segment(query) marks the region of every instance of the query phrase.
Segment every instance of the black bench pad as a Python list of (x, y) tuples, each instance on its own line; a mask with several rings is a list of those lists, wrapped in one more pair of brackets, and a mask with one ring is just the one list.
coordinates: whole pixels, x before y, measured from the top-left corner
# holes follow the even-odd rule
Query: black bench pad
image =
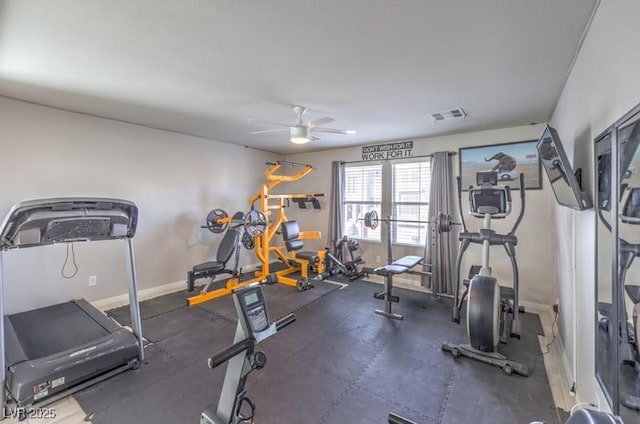
[(394, 261), (392, 265), (395, 265), (407, 268), (409, 269), (412, 268), (418, 264), (423, 260), (423, 258), (419, 256), (405, 256), (395, 261)]
[(193, 267), (193, 271), (197, 273), (202, 272), (215, 272), (224, 269), (225, 264), (220, 262), (212, 261), (208, 261), (210, 262), (206, 262), (198, 264)]
[(402, 266), (394, 265), (396, 264), (390, 264), (392, 265), (388, 265), (378, 268), (374, 269), (374, 273), (378, 275), (395, 274), (401, 274), (406, 272), (409, 268)]
[(378, 275), (397, 274), (401, 274), (406, 272), (421, 262), (423, 258), (419, 256), (404, 256), (390, 264), (374, 269), (374, 273)]

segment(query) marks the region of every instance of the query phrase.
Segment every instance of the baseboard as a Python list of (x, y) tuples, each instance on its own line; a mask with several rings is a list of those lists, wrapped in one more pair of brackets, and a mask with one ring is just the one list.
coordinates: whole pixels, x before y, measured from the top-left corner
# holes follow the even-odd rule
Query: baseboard
[[(183, 280), (149, 288), (138, 291), (138, 298), (139, 302), (182, 290), (186, 290), (186, 279)], [(92, 301), (91, 304), (100, 310), (103, 311), (123, 306), (129, 305), (129, 296), (127, 292), (113, 297)], [(259, 263), (254, 263), (243, 266), (244, 269), (249, 269), (256, 270), (261, 264)]]
[(571, 389), (575, 380), (569, 360), (566, 352), (564, 348), (564, 343), (558, 330), (556, 334), (557, 341), (562, 361), (566, 379), (568, 384)]
[[(182, 281), (174, 282), (141, 290), (138, 291), (138, 298), (139, 302), (182, 290), (186, 290), (186, 283), (183, 279)], [(128, 293), (123, 294), (112, 297), (91, 302), (91, 304), (100, 310), (104, 311), (123, 306), (129, 305), (129, 297)]]
[(541, 351), (545, 351), (547, 344), (551, 342), (551, 334), (546, 334), (546, 330), (550, 328), (555, 336), (555, 341), (548, 348), (549, 353), (543, 356), (544, 361), (547, 374), (556, 406), (568, 411), (575, 403), (575, 399), (571, 397), (571, 389), (573, 382), (571, 368), (557, 326), (557, 321), (554, 326), (554, 320), (555, 314), (551, 305), (547, 305), (530, 302), (520, 302), (527, 312), (535, 313), (539, 315), (545, 333), (544, 337), (540, 336), (539, 340)]

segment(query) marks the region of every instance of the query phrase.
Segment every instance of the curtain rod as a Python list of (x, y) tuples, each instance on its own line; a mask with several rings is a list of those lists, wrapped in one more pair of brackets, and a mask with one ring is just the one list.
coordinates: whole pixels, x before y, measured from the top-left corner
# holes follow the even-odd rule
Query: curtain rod
[[(346, 161), (340, 161), (341, 164), (361, 163), (368, 162), (389, 161), (406, 160), (420, 158), (429, 158), (433, 157), (433, 154), (429, 154), (425, 155), (421, 155), (408, 157), (398, 158), (383, 159), (377, 160), (379, 159), (373, 160), (366, 160)], [(457, 155), (457, 152), (453, 151), (448, 151), (449, 156), (453, 156)]]

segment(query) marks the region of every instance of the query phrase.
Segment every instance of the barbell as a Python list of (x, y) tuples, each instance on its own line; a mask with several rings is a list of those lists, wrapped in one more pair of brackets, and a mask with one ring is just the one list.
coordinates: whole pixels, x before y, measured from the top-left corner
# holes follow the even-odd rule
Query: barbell
[(387, 218), (379, 218), (377, 211), (374, 210), (369, 212), (365, 213), (364, 218), (360, 219), (364, 221), (364, 225), (368, 228), (375, 229), (378, 227), (380, 221), (387, 222), (421, 223), (422, 224), (436, 224), (436, 229), (441, 233), (446, 232), (450, 232), (453, 225), (462, 225), (459, 223), (452, 221), (451, 215), (439, 212), (435, 220), (422, 221), (418, 220), (411, 220)]
[[(247, 213), (242, 215), (242, 220), (236, 220), (228, 215), (226, 211), (222, 209), (214, 209), (206, 216), (206, 228), (213, 233), (222, 233), (226, 231), (231, 223), (232, 228), (244, 227), (244, 233), (253, 239), (260, 236), (265, 232), (268, 222), (264, 213), (258, 210), (252, 209)], [(245, 246), (252, 245), (243, 234), (243, 243)]]

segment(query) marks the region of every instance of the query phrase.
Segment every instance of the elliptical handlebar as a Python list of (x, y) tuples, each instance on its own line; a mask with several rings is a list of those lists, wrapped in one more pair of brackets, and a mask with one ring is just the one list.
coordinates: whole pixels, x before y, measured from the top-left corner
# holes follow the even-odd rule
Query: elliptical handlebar
[(524, 174), (520, 172), (519, 177), (519, 187), (521, 204), (520, 211), (519, 215), (512, 229), (508, 234), (515, 234), (523, 218), (525, 209), (525, 195)]
[(462, 228), (462, 232), (466, 233), (467, 231), (466, 223), (464, 218), (464, 214), (462, 211), (462, 202), (461, 198), (462, 194), (461, 178), (462, 177), (458, 176), (456, 177), (457, 183), (458, 205), (458, 209), (461, 221)]

